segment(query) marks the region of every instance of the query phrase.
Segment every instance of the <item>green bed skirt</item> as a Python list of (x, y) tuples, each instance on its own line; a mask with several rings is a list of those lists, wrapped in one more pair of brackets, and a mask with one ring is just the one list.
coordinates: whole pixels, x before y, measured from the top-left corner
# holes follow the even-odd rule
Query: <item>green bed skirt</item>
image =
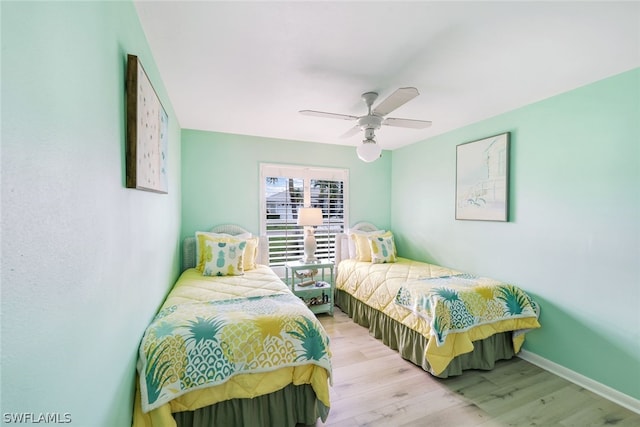
[[(429, 364), (425, 357), (425, 350), (428, 342), (428, 338), (400, 323), (381, 312), (356, 299), (349, 294), (341, 290), (336, 290), (335, 304), (358, 324), (368, 328), (371, 334), (392, 349), (398, 351), (400, 355), (433, 375)], [(510, 332), (506, 332), (493, 335), (483, 340), (474, 342), (474, 352), (457, 356), (441, 374), (435, 376), (440, 378), (461, 375), (464, 370), (473, 369), (492, 370), (497, 360), (511, 359), (515, 355)]]
[(319, 417), (322, 421), (326, 421), (330, 409), (316, 398), (313, 388), (307, 384), (298, 386), (291, 384), (280, 390), (266, 395), (248, 399), (232, 399), (225, 401), (193, 411), (178, 412), (173, 414), (178, 427), (208, 427), (212, 426), (239, 427), (268, 427), (272, 426), (293, 427), (299, 424), (314, 425)]

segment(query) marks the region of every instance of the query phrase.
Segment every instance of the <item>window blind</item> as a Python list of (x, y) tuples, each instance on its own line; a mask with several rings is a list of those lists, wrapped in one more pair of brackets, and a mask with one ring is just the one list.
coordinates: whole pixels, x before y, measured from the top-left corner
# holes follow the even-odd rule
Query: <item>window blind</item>
[(282, 165), (274, 165), (262, 164), (261, 169), (261, 233), (267, 236), (269, 244), (269, 266), (274, 267), (283, 266), (286, 262), (302, 259), (304, 250), (304, 227), (297, 225), (298, 210), (302, 207), (313, 207), (322, 209), (324, 223), (314, 228), (317, 245), (316, 256), (320, 259), (335, 259), (335, 235), (344, 232), (347, 221), (347, 201), (348, 171), (339, 169), (316, 168)]

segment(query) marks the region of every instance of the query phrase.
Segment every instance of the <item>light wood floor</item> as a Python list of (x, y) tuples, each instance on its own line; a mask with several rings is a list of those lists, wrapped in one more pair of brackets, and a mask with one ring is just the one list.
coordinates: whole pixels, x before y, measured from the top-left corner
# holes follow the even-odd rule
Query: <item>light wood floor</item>
[(318, 316), (331, 338), (333, 373), (333, 385), (331, 389), (331, 410), (326, 423), (318, 422), (318, 426), (344, 427), (367, 426), (457, 426), (640, 426), (640, 416), (568, 381), (554, 375), (519, 358), (501, 362), (491, 371), (467, 371), (461, 376), (444, 380), (435, 378), (410, 362), (404, 360), (396, 353), (368, 334), (368, 330), (356, 324), (337, 307), (333, 317), (326, 315)]

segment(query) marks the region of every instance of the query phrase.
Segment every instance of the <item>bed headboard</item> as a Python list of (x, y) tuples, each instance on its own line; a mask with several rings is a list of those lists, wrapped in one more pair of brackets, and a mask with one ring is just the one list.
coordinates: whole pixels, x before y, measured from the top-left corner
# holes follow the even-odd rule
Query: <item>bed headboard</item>
[[(196, 239), (194, 235), (184, 238), (182, 252), (182, 271), (196, 267)], [(251, 234), (250, 232), (239, 226), (231, 224), (224, 224), (212, 228), (209, 232), (228, 234), (234, 236), (245, 234)], [(258, 256), (256, 262), (259, 264), (268, 265), (268, 242), (266, 236), (259, 236), (258, 251)]]
[(351, 243), (349, 237), (349, 233), (354, 232), (370, 232), (379, 230), (379, 228), (373, 224), (368, 222), (358, 222), (345, 233), (336, 234), (335, 246), (336, 256), (335, 263), (337, 267), (343, 259), (353, 258), (355, 250), (354, 247), (350, 248)]

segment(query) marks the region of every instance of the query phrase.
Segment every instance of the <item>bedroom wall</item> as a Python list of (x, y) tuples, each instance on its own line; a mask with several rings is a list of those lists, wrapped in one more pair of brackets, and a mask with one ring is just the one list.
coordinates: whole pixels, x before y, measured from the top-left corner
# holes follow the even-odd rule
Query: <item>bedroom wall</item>
[(349, 222), (365, 220), (373, 222), (381, 227), (388, 227), (390, 219), (391, 152), (384, 151), (382, 158), (372, 163), (364, 163), (357, 158), (355, 147), (322, 144), (191, 130), (182, 130), (182, 176), (183, 188), (182, 211), (182, 238), (201, 230), (207, 230), (216, 225), (230, 223), (241, 225), (256, 234), (260, 231), (259, 187), (259, 163), (272, 163), (344, 168), (349, 169)]
[[(180, 173), (179, 126), (131, 2), (2, 2), (2, 208), (1, 307), (2, 349), (1, 410), (4, 422), (16, 421), (21, 414), (55, 413), (79, 426), (130, 426), (131, 421), (137, 348), (143, 332), (177, 275), (180, 219)], [(169, 194), (163, 195), (125, 188), (124, 156), (125, 138), (124, 79), (127, 53), (138, 54), (169, 115)]]
[[(636, 69), (419, 143), (394, 151), (392, 163), (392, 226), (401, 256), (425, 260), (471, 273), (514, 283), (526, 289), (541, 305), (541, 329), (528, 334), (526, 350), (634, 398), (640, 399), (640, 209), (640, 69)], [(508, 223), (454, 220), (456, 145), (507, 131), (511, 132), (511, 219)]]

